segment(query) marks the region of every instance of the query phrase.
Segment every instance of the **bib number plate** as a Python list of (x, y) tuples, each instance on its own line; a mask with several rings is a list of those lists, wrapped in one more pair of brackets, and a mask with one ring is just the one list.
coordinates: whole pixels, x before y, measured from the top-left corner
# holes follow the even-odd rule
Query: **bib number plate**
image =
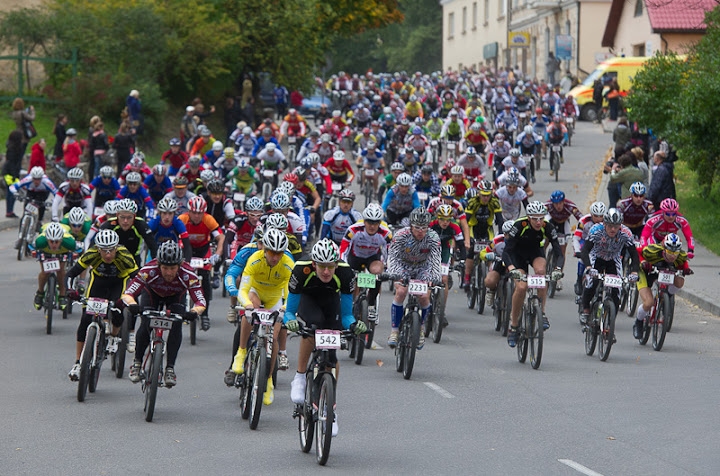
[(332, 183), (332, 190), (335, 191), (340, 191), (342, 188), (342, 184), (338, 183)]
[(553, 145), (552, 148), (553, 151), (556, 152), (560, 152), (561, 148), (559, 145)]
[(484, 247), (482, 243), (475, 243), (474, 246), (474, 252), (477, 253), (481, 252)]
[(363, 272), (357, 275), (357, 283), (358, 287), (365, 288), (374, 288), (376, 285), (376, 275), (371, 273)]
[(523, 119), (528, 116), (527, 115), (527, 114), (523, 112), (520, 113), (520, 118), (524, 118)]
[(27, 212), (31, 214), (37, 214), (39, 210), (38, 209), (34, 204), (30, 203), (28, 203), (25, 207), (26, 212)]
[(424, 201), (427, 200), (428, 196), (429, 195), (425, 192), (417, 192), (418, 198), (420, 201)]
[(271, 170), (264, 170), (263, 172), (263, 176), (266, 178), (272, 178), (275, 174), (275, 172)]
[(238, 202), (243, 202), (245, 199), (245, 194), (237, 192), (233, 194), (233, 199)]
[(191, 258), (191, 262), (190, 263), (191, 267), (195, 268), (196, 269), (203, 268), (204, 266), (204, 260), (201, 258)]
[(658, 282), (664, 284), (673, 284), (674, 282), (674, 275), (673, 273), (665, 272), (660, 272), (658, 278)]
[(340, 332), (336, 330), (317, 330), (315, 333), (315, 347), (318, 349), (340, 349), (341, 345)]
[(157, 318), (151, 318), (150, 321), (150, 327), (153, 328), (165, 329), (170, 330), (172, 327), (173, 321), (168, 319), (159, 318), (155, 317)]
[(447, 146), (448, 150), (452, 150), (454, 151), (456, 147), (456, 144), (453, 142), (451, 142), (447, 144)]
[(60, 269), (60, 264), (59, 260), (55, 259), (53, 259), (49, 260), (43, 261), (43, 271), (47, 273), (57, 271)]
[(375, 175), (375, 170), (373, 169), (365, 169), (364, 171), (364, 175), (367, 177), (374, 177)]
[(558, 243), (562, 246), (566, 244), (566, 237), (564, 236), (558, 236)]
[(447, 276), (449, 273), (449, 264), (441, 264), (441, 273), (443, 276)]
[(107, 316), (108, 301), (104, 299), (96, 298), (89, 298), (86, 307), (86, 311), (95, 315), (103, 316)]
[(288, 142), (289, 144), (293, 144), (296, 143), (297, 138), (294, 136), (289, 136), (288, 138)]
[(546, 284), (545, 276), (539, 275), (531, 275), (527, 277), (528, 287), (533, 288), (538, 289), (545, 288)]
[(574, 118), (570, 117), (566, 118), (566, 123), (569, 124), (573, 124), (574, 122)]
[(272, 316), (272, 311), (264, 309), (257, 309), (254, 311), (261, 325), (274, 326), (275, 320)]
[(621, 288), (622, 286), (622, 279), (620, 276), (614, 275), (606, 275), (604, 279), (604, 283), (606, 287), (617, 288)]
[(427, 293), (428, 289), (428, 284), (425, 282), (417, 280), (410, 280), (408, 288), (408, 292), (412, 295), (423, 295)]

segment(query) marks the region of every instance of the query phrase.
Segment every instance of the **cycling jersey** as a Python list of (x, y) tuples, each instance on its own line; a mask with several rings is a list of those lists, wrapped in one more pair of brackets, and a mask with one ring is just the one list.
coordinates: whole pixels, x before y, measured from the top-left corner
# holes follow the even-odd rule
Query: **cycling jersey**
[(661, 244), (650, 244), (642, 249), (642, 261), (647, 261), (657, 268), (662, 269), (666, 269), (685, 270), (689, 269), (689, 264), (687, 254), (685, 251), (681, 250), (677, 257), (673, 263), (668, 263), (664, 257), (664, 246)]
[(458, 225), (451, 222), (444, 230), (439, 224), (438, 220), (430, 222), (429, 227), (438, 234), (442, 250), (441, 259), (442, 264), (448, 264), (451, 257), (449, 251), (454, 239), (454, 242), (459, 245), (464, 243), (464, 239), (462, 231)]
[(456, 182), (451, 178), (444, 183), (449, 185), (453, 185), (455, 189), (455, 193), (454, 198), (459, 200), (464, 198), (465, 192), (472, 187), (471, 183), (467, 179), (463, 178), (461, 182)]
[(322, 229), (320, 235), (320, 239), (325, 238), (331, 238), (335, 243), (340, 244), (346, 232), (351, 225), (361, 220), (363, 216), (356, 210), (351, 208), (349, 212), (345, 213), (341, 211), (340, 206), (337, 206), (326, 212), (323, 217)]
[(183, 165), (187, 164), (188, 156), (185, 151), (180, 150), (174, 154), (172, 150), (168, 150), (163, 153), (159, 163), (164, 165), (169, 162), (168, 171), (168, 176), (175, 176)]
[(653, 243), (661, 243), (666, 235), (672, 233), (679, 235), (681, 231), (687, 242), (688, 251), (693, 252), (695, 247), (694, 243), (694, 239), (687, 219), (680, 215), (676, 216), (674, 221), (668, 223), (664, 218), (662, 212), (658, 212), (648, 219), (642, 231), (641, 238), (641, 246), (646, 246)]
[(567, 199), (563, 199), (563, 207), (559, 212), (551, 201), (544, 202), (551, 219), (555, 224), (562, 224), (569, 220), (572, 215), (579, 221), (582, 217), (582, 215), (574, 202)]
[(399, 194), (399, 185), (395, 185), (390, 189), (386, 195), (382, 205), (383, 210), (387, 213), (389, 211), (397, 214), (408, 213), (412, 210), (420, 206), (420, 202), (414, 187), (410, 187), (408, 194)]
[(264, 149), (257, 154), (257, 159), (260, 160), (264, 169), (273, 170), (278, 170), (281, 164), (286, 161), (284, 154), (278, 149), (275, 150), (272, 155), (266, 150), (268, 149)]
[[(626, 226), (622, 225), (619, 231), (615, 237), (610, 237), (607, 233), (604, 224), (599, 223), (592, 226), (581, 251), (583, 263), (587, 266), (595, 264), (595, 261), (599, 259), (608, 262), (614, 262), (616, 270), (622, 270), (622, 258), (625, 250), (631, 248), (635, 251), (635, 242), (632, 234)], [(636, 273), (638, 268), (636, 261), (633, 269)], [(632, 250), (629, 255), (632, 257)]]
[(254, 289), (265, 308), (273, 308), (283, 296), (288, 297), (288, 282), (294, 266), (294, 261), (285, 254), (281, 257), (279, 263), (273, 267), (269, 266), (262, 250), (258, 250), (249, 257), (243, 273), (243, 277), (238, 295), (239, 303), (243, 306), (252, 305), (249, 296), (249, 290)]
[(638, 228), (642, 226), (646, 217), (652, 212), (653, 205), (650, 200), (644, 199), (639, 205), (635, 205), (632, 196), (619, 201), (615, 207), (623, 214), (623, 224), (632, 229)]
[(126, 198), (133, 200), (137, 204), (138, 210), (138, 214), (145, 216), (144, 213), (145, 209), (153, 210), (155, 209), (155, 205), (147, 190), (141, 186), (140, 186), (136, 192), (130, 192), (127, 185), (120, 189), (117, 195), (117, 199), (120, 200)]
[(578, 220), (578, 224), (575, 231), (573, 235), (573, 248), (575, 254), (579, 254), (582, 246), (586, 239), (590, 230), (594, 224), (591, 214), (587, 214), (582, 217)]
[(376, 233), (372, 235), (368, 234), (365, 228), (364, 220), (360, 220), (348, 228), (340, 244), (340, 254), (342, 259), (347, 260), (349, 254), (361, 258), (367, 258), (379, 254), (384, 259), (387, 253), (387, 245), (391, 242), (393, 235), (386, 222), (382, 221), (381, 222)]
[[(224, 280), (225, 286), (230, 296), (237, 296), (238, 290), (236, 286), (237, 280), (243, 273), (248, 261), (249, 257), (258, 251), (257, 242), (249, 243), (239, 249), (238, 250), (231, 264), (228, 268)], [(293, 259), (291, 254), (287, 249), (284, 255), (292, 259)]]
[(340, 162), (335, 161), (332, 157), (323, 164), (327, 169), (333, 181), (340, 182), (352, 181), (355, 178), (351, 164), (345, 158)]
[(187, 178), (189, 184), (193, 184), (197, 180), (199, 179), (201, 173), (204, 169), (203, 167), (199, 167), (193, 170), (188, 164), (184, 164), (178, 171), (177, 176), (183, 176)]
[(151, 301), (156, 297), (162, 298), (183, 296), (188, 293), (195, 307), (207, 307), (207, 302), (203, 292), (199, 278), (192, 268), (186, 263), (180, 264), (177, 275), (172, 281), (168, 282), (163, 278), (157, 260), (152, 260), (145, 266), (141, 268), (130, 282), (123, 294), (131, 296), (136, 300), (143, 291), (148, 291), (145, 295), (150, 301), (150, 305), (154, 306), (158, 304)]
[(55, 195), (52, 205), (52, 217), (59, 217), (58, 209), (61, 202), (65, 199), (65, 206), (63, 210), (63, 214), (75, 207), (79, 207), (83, 209), (88, 216), (92, 216), (93, 208), (90, 187), (84, 183), (80, 183), (79, 187), (75, 189), (70, 187), (70, 183), (66, 181), (59, 186)]
[(133, 225), (126, 231), (121, 228), (117, 220), (106, 221), (100, 228), (113, 230), (120, 236), (120, 244), (126, 247), (130, 253), (135, 256), (136, 262), (139, 260), (140, 246), (143, 241), (146, 243), (150, 255), (154, 257), (157, 247), (157, 245), (152, 232), (148, 227), (145, 221), (139, 218), (135, 218)]
[(430, 283), (439, 283), (442, 279), (440, 266), (441, 262), (441, 248), (440, 239), (436, 232), (429, 229), (421, 241), (416, 240), (412, 233), (412, 228), (408, 227), (399, 231), (392, 240), (388, 251), (387, 268), (390, 274), (421, 280)]
[(543, 247), (547, 239), (551, 242), (553, 251), (557, 259), (555, 266), (562, 269), (565, 259), (557, 239), (557, 232), (555, 227), (546, 220), (543, 222), (543, 226), (538, 230), (532, 228), (528, 217), (524, 216), (514, 221), (512, 228), (505, 235), (505, 248), (503, 252), (502, 258), (507, 266), (511, 265), (516, 268), (525, 269), (525, 265), (532, 261), (527, 258), (545, 257)]
[(168, 193), (172, 191), (173, 187), (169, 178), (166, 174), (159, 183), (156, 176), (153, 173), (144, 180), (143, 184), (148, 193), (153, 201), (158, 202)]
[(241, 175), (238, 167), (236, 167), (227, 175), (226, 180), (234, 180), (234, 185), (237, 190), (247, 195), (251, 193), (254, 184), (259, 181), (257, 174), (254, 168), (250, 167), (247, 168), (247, 173)]
[(114, 200), (121, 187), (120, 186), (116, 178), (112, 177), (109, 183), (106, 184), (103, 180), (101, 176), (97, 176), (89, 185), (90, 191), (95, 190), (95, 207), (102, 207), (107, 201)]
[(558, 144), (562, 142), (567, 140), (567, 130), (564, 125), (556, 125), (553, 123), (548, 126), (546, 131), (547, 135), (548, 142), (552, 144)]
[(525, 191), (521, 188), (517, 188), (514, 194), (509, 193), (506, 186), (503, 186), (495, 192), (502, 208), (502, 215), (504, 220), (515, 220), (520, 217), (522, 203), (528, 197)]
[(477, 178), (482, 177), (487, 174), (487, 168), (484, 162), (477, 156), (472, 160), (465, 154), (458, 159), (457, 165), (463, 166), (465, 172), (465, 176), (473, 179)]
[[(453, 210), (453, 219), (460, 221), (467, 219), (465, 211), (461, 203), (457, 200), (452, 200), (454, 201), (450, 204)], [(434, 215), (437, 209), (441, 205), (446, 204), (443, 198), (437, 197), (432, 199), (428, 205), (427, 209), (429, 213)]]
[(144, 180), (147, 176), (152, 174), (151, 170), (147, 164), (143, 163), (139, 168), (134, 167), (128, 163), (122, 171), (119, 178), (118, 178), (120, 183), (124, 183), (126, 176), (131, 172), (138, 172), (141, 176), (141, 180)]
[(235, 142), (235, 147), (238, 152), (243, 155), (247, 156), (251, 156), (257, 145), (257, 140), (250, 135), (241, 135)]
[(168, 198), (174, 200), (177, 204), (178, 207), (175, 213), (176, 216), (180, 215), (188, 211), (188, 204), (190, 200), (196, 196), (193, 192), (187, 191), (185, 193), (182, 197), (178, 196), (174, 189), (171, 193), (166, 194), (164, 198)]
[(32, 178), (29, 174), (19, 181), (14, 183), (10, 188), (10, 193), (17, 194), (19, 190), (25, 190), (29, 193), (45, 193), (47, 198), (47, 193), (57, 194), (58, 190), (54, 183), (45, 175), (36, 186)]
[(232, 200), (225, 198), (224, 195), (220, 202), (214, 202), (207, 192), (202, 195), (207, 204), (207, 208), (206, 212), (215, 218), (215, 219), (220, 226), (224, 226), (227, 221), (235, 217), (235, 211)]
[(407, 140), (406, 144), (406, 148), (409, 148), (421, 154), (422, 154), (429, 145), (428, 140), (424, 136), (412, 134)]
[(206, 247), (215, 236), (222, 233), (217, 222), (213, 217), (207, 213), (204, 214), (201, 221), (197, 224), (192, 222), (188, 213), (186, 213), (179, 216), (178, 219), (183, 222), (187, 230), (191, 245), (194, 250)]
[(529, 134), (522, 132), (517, 136), (516, 141), (516, 145), (520, 146), (522, 151), (528, 151), (533, 152), (536, 145), (540, 143), (540, 137), (533, 132)]
[(132, 275), (138, 268), (133, 256), (124, 246), (118, 246), (115, 257), (112, 262), (106, 263), (102, 258), (102, 256), (97, 247), (93, 246), (80, 257), (74, 266), (68, 273), (67, 278), (70, 279), (82, 273), (82, 270), (90, 269), (91, 280), (94, 277), (114, 278), (125, 279)]
[(473, 228), (477, 225), (485, 224), (489, 230), (491, 229), (497, 214), (502, 212), (502, 208), (498, 198), (494, 196), (490, 197), (489, 201), (485, 204), (483, 204), (479, 196), (469, 199), (465, 214), (468, 216), (468, 225)]
[(76, 241), (69, 233), (65, 233), (58, 249), (54, 250), (50, 249), (48, 241), (45, 235), (42, 232), (35, 240), (33, 249), (39, 253), (54, 255), (66, 254), (76, 251)]
[(179, 242), (188, 237), (188, 233), (184, 223), (176, 217), (173, 218), (171, 225), (167, 227), (163, 225), (160, 217), (159, 216), (149, 221), (148, 226), (152, 232), (158, 245), (159, 245), (167, 241), (172, 241)]
[[(440, 192), (440, 180), (436, 174), (432, 173), (430, 176), (430, 180), (427, 181), (423, 180), (422, 172), (419, 170), (412, 175), (413, 182), (415, 189), (419, 192), (423, 192), (427, 193), (431, 195), (438, 195)], [(385, 181), (389, 176), (392, 180), (393, 185), (394, 183), (394, 178), (390, 175), (385, 177)]]
[(254, 232), (256, 227), (251, 224), (246, 213), (242, 212), (236, 216), (228, 223), (226, 235), (227, 234), (225, 243), (226, 249), (226, 257), (233, 258), (239, 250), (252, 241)]
[[(62, 225), (66, 226), (70, 233), (75, 239), (77, 241), (83, 241), (90, 231), (92, 226), (92, 222), (89, 218), (85, 219), (82, 226), (78, 229), (74, 229), (70, 225), (68, 214), (67, 214), (58, 222)], [(74, 234), (73, 230), (76, 230)]]

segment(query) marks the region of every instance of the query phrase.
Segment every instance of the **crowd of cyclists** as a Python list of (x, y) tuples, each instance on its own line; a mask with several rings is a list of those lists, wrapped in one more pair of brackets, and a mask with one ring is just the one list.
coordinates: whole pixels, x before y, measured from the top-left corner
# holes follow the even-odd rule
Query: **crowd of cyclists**
[[(452, 271), (460, 273), (460, 287), (469, 292), (471, 276), (481, 261), (486, 264), (486, 303), (492, 308), (498, 284), (503, 276), (515, 280), (507, 342), (514, 348), (530, 274), (546, 276), (561, 291), (568, 241), (579, 264), (573, 289), (580, 303), (579, 319), (586, 323), (599, 273), (625, 276), (637, 286), (642, 305), (638, 307), (633, 335), (637, 339), (654, 302), (650, 289), (660, 269), (682, 270), (671, 285), (671, 294), (682, 286), (695, 248), (690, 228), (674, 199), (665, 199), (655, 211), (642, 182), (634, 183), (614, 208), (597, 201), (586, 214), (559, 189), (547, 197), (536, 197), (530, 185), (537, 180), (534, 156), (546, 161), (548, 145), (567, 145), (578, 110), (573, 98), (554, 89), (512, 78), (475, 75), (367, 75), (359, 81), (342, 73), (324, 84), (337, 109), (322, 108), (311, 124), (292, 108), (278, 125), (269, 118), (255, 129), (241, 122), (226, 144), (214, 139), (208, 126), (200, 125), (197, 137), (173, 138), (157, 164), (150, 166), (139, 151), (121, 171), (105, 164), (93, 178), (77, 167), (67, 171), (67, 180), (56, 186), (38, 166), (9, 190), (20, 199), (39, 207), (40, 224), (48, 202), (51, 221), (41, 226), (30, 248), (39, 257), (76, 256), (71, 267), (60, 259), (58, 273), (61, 310), (82, 294), (115, 302), (109, 346), (117, 346), (122, 319), (130, 319), (127, 349), (133, 356), (129, 377), (133, 383), (142, 380), (141, 363), (151, 335), (147, 319), (135, 322), (142, 309), (182, 304), (186, 321), (199, 320), (202, 331), (221, 315), (237, 326), (224, 383), (231, 387), (242, 373), (252, 326), (244, 317), (261, 308), (280, 312), (283, 318), (275, 324), (271, 367), (288, 370), (287, 333), (310, 325), (322, 329), (350, 329), (360, 335), (389, 315), (388, 346), (395, 348), (408, 290), (407, 278), (450, 289)], [(357, 294), (356, 274), (362, 272), (390, 278), (395, 284), (385, 309), (379, 308), (380, 281), (369, 291), (367, 316), (353, 315), (353, 300)], [(175, 365), (182, 339), (182, 323), (175, 323), (169, 335), (164, 382), (169, 388), (177, 383)], [(304, 366), (314, 346), (310, 339), (302, 339), (290, 399), (300, 405), (305, 397)], [(78, 379), (80, 355), (91, 318), (84, 313), (77, 330), (75, 362), (68, 376)], [(210, 303), (222, 285), (231, 298), (227, 311), (209, 313)], [(34, 306), (42, 308), (48, 272), (41, 263)], [(418, 298), (423, 324), (434, 303), (430, 287)], [(274, 401), (272, 376), (268, 376), (263, 401), (267, 406)], [(545, 311), (546, 289), (540, 289), (543, 328), (551, 328)], [(424, 348), (426, 332), (422, 326), (416, 349)], [(555, 267), (545, 266), (552, 253)], [(620, 305), (619, 291), (612, 298)]]

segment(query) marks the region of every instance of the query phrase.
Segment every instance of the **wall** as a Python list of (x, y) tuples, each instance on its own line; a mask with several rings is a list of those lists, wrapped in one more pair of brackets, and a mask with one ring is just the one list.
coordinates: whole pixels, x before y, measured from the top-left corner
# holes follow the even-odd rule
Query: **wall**
[[(461, 67), (473, 66), (478, 67), (486, 63), (483, 57), (483, 46), (494, 41), (499, 41), (498, 64), (504, 64), (502, 57), (502, 52), (506, 44), (506, 17), (498, 14), (500, 0), (487, 0), (489, 21), (485, 22), (485, 0), (440, 0), (443, 7), (443, 70), (450, 68), (457, 70)], [(473, 3), (477, 3), (477, 18), (476, 25), (473, 25)], [(450, 15), (454, 15), (454, 32), (451, 36), (449, 21)], [(463, 8), (466, 8), (467, 22), (466, 27), (463, 32)]]

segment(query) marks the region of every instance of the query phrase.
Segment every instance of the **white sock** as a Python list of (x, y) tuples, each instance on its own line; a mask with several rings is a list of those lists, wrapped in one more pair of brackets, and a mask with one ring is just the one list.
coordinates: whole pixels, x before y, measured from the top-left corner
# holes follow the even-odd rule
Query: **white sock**
[(637, 320), (644, 321), (647, 316), (647, 311), (645, 311), (643, 306), (641, 304), (639, 307), (638, 305), (637, 316)]

